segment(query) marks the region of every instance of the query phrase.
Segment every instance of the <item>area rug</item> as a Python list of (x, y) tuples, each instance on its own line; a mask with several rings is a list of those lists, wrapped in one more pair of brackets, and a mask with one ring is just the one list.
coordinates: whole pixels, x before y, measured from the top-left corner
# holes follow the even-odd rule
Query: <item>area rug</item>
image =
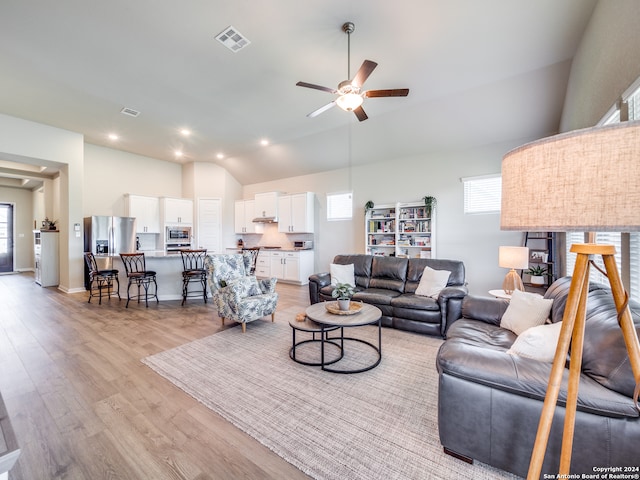
[[(441, 339), (383, 328), (381, 364), (374, 369), (363, 373), (348, 375), (325, 372), (316, 367), (301, 365), (290, 360), (291, 328), (287, 322), (256, 321), (248, 325), (244, 335), (238, 326), (143, 359), (143, 363), (313, 478), (331, 480), (360, 479), (467, 479), (471, 480), (519, 478), (481, 463), (470, 465), (444, 454), (438, 436), (437, 413), (437, 378), (435, 358)], [(342, 368), (366, 364), (375, 359), (374, 351), (360, 342), (346, 342), (344, 358), (334, 365)], [(350, 335), (377, 343), (377, 327), (361, 327), (344, 330)], [(311, 361), (320, 353), (317, 344), (307, 343), (299, 349), (297, 357)]]

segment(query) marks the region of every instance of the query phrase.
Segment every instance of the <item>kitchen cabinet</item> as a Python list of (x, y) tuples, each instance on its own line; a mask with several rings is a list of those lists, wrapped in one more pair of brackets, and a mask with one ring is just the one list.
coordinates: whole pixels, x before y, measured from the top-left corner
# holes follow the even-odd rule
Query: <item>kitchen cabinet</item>
[(314, 233), (314, 203), (315, 195), (311, 192), (280, 196), (278, 200), (278, 231), (284, 233)]
[(252, 222), (256, 215), (255, 214), (255, 200), (240, 200), (235, 202), (235, 233), (239, 234), (250, 233), (262, 233), (262, 225)]
[(314, 252), (311, 250), (303, 250), (301, 251), (260, 251), (256, 267), (256, 276), (269, 278), (274, 277), (283, 282), (304, 285), (308, 284), (308, 277), (314, 273)]
[(255, 218), (269, 218), (274, 220), (272, 221), (278, 221), (278, 204), (279, 192), (267, 192), (265, 193), (255, 194)]
[(160, 233), (160, 199), (157, 197), (134, 195), (125, 195), (125, 200), (126, 216), (136, 218), (136, 233)]
[(59, 255), (58, 248), (59, 242), (58, 235), (59, 231), (48, 231), (34, 230), (34, 251), (35, 273), (35, 282), (43, 287), (56, 286), (59, 284)]
[(256, 263), (256, 267), (255, 274), (258, 277), (266, 278), (270, 278), (271, 276), (270, 262), (271, 258), (270, 252), (265, 251), (261, 250), (258, 255)]
[(161, 201), (163, 222), (165, 224), (184, 224), (193, 225), (193, 202), (189, 199), (183, 199), (163, 197)]

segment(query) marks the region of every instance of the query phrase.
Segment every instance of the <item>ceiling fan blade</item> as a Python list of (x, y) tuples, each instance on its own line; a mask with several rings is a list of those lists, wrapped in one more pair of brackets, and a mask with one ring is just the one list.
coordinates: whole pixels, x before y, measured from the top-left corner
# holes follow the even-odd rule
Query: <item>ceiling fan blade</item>
[(336, 105), (336, 101), (333, 101), (308, 114), (307, 113), (307, 117), (311, 118), (315, 117), (328, 110)]
[(364, 92), (364, 96), (369, 98), (384, 97), (404, 97), (408, 95), (410, 89), (384, 89), (382, 90), (371, 90)]
[(360, 122), (364, 121), (364, 120), (368, 119), (368, 117), (366, 113), (364, 111), (361, 105), (359, 107), (353, 110), (354, 113)]
[(373, 71), (377, 66), (377, 63), (369, 60), (365, 60), (360, 68), (351, 82), (352, 85), (359, 88), (361, 87)]
[(326, 87), (321, 86), (300, 81), (295, 84), (298, 86), (315, 89), (328, 92), (331, 93), (338, 93), (337, 90)]

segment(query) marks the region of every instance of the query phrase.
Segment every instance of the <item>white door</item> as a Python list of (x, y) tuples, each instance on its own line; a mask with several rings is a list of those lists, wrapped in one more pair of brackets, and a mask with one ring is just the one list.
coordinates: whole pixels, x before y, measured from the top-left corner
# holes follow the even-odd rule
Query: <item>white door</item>
[(198, 198), (198, 218), (197, 247), (206, 248), (209, 253), (223, 253), (221, 238), (221, 233), (222, 229), (221, 222), (221, 198)]
[(13, 237), (14, 238), (13, 216), (14, 209), (13, 204), (3, 203), (0, 206), (0, 272), (13, 272), (14, 254)]

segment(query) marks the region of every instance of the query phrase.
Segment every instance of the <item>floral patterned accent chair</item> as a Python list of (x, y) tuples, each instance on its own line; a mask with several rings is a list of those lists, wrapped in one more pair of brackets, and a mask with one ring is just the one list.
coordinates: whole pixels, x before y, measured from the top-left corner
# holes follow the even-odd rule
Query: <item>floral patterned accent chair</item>
[(224, 325), (225, 319), (230, 319), (241, 324), (243, 333), (246, 332), (246, 324), (270, 314), (273, 323), (278, 297), (275, 291), (277, 280), (276, 278), (258, 280), (255, 276), (249, 274), (251, 266), (251, 254), (247, 252), (243, 254), (223, 254), (207, 255), (205, 262), (205, 268), (207, 272), (207, 281), (213, 298), (213, 302)]

